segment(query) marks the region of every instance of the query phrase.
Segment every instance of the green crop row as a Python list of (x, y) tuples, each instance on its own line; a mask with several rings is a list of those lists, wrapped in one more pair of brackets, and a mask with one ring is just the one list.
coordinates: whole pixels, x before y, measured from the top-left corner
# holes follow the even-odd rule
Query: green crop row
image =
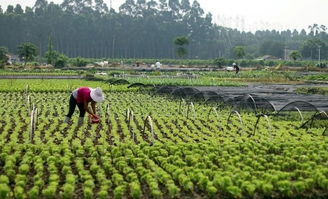
[[(112, 92), (107, 89), (105, 102), (97, 105), (97, 112), (101, 118), (100, 124), (90, 124), (86, 121), (80, 128), (76, 126), (78, 114), (74, 114), (72, 123), (67, 124), (62, 122), (68, 109), (69, 92), (59, 92), (55, 90), (64, 82), (58, 81), (53, 91), (33, 92), (33, 84), (28, 80), (31, 90), (24, 92), (0, 92), (0, 101), (6, 106), (1, 106), (0, 110), (4, 117), (0, 117), (0, 198), (193, 198), (197, 197), (210, 198), (322, 198), (328, 197), (328, 139), (322, 135), (323, 127), (304, 129), (297, 128), (302, 124), (301, 118), (295, 117), (291, 120), (275, 119), (271, 115), (267, 120), (261, 120), (254, 130), (257, 117), (252, 113), (241, 113), (241, 119), (234, 114), (228, 122), (229, 108), (212, 112), (212, 105), (194, 102), (192, 107), (186, 102), (160, 96), (154, 96), (133, 92)], [(31, 127), (31, 107), (37, 108), (35, 131)], [(311, 115), (304, 114), (304, 119), (309, 119)]]
[[(151, 85), (164, 85), (187, 86), (242, 86), (249, 82), (275, 83), (302, 82), (308, 80), (312, 80), (327, 81), (327, 74), (324, 73), (320, 74), (313, 74), (305, 75), (299, 72), (281, 71), (257, 70), (250, 71), (248, 70), (243, 70), (239, 73), (223, 71), (205, 71), (201, 72), (197, 71), (181, 72), (165, 72), (155, 71), (151, 72), (137, 71), (132, 70), (128, 71), (113, 70), (106, 75), (94, 75), (95, 71), (86, 73), (82, 72), (77, 73), (73, 72), (59, 72), (61, 71), (53, 72), (8, 72), (6, 71), (0, 72), (0, 75), (7, 76), (40, 76), (40, 80), (44, 76), (62, 76), (81, 75), (85, 76), (87, 80), (95, 80), (102, 81), (112, 79), (124, 79), (132, 83), (141, 83)], [(13, 80), (0, 80), (5, 82), (3, 83), (13, 85)], [(64, 83), (56, 83), (57, 80), (45, 80), (42, 82), (55, 81), (54, 84), (64, 85)], [(62, 80), (62, 82), (67, 81), (66, 85), (70, 85), (72, 84), (70, 80)], [(50, 85), (50, 90), (56, 89)], [(83, 86), (87, 83), (80, 81)], [(30, 85), (34, 85), (33, 81)], [(22, 85), (18, 85), (19, 88)], [(41, 87), (40, 90), (44, 90)], [(45, 88), (45, 90), (49, 90), (49, 89)], [(45, 83), (49, 85), (50, 83)], [(103, 85), (102, 83), (98, 83)]]
[(78, 141), (59, 145), (51, 144), (46, 145), (16, 144), (1, 145), (0, 159), (3, 164), (2, 173), (0, 177), (0, 191), (2, 198), (70, 198), (74, 197), (85, 198), (122, 198), (126, 197), (135, 198), (149, 197), (154, 198), (173, 198), (196, 197), (195, 193), (204, 197), (223, 198), (250, 198), (256, 195), (260, 198), (283, 197), (287, 198), (294, 197), (326, 197), (328, 186), (327, 152), (328, 146), (326, 142), (318, 142), (319, 146), (312, 142), (294, 143), (260, 142), (256, 141), (223, 143), (219, 145), (211, 142), (199, 143), (182, 143), (176, 144), (168, 143), (164, 144), (158, 143), (152, 146), (144, 144), (122, 143), (117, 146), (95, 145), (91, 140), (87, 140), (82, 144)]
[(135, 91), (137, 88), (127, 88), (127, 85), (110, 85), (104, 81), (100, 81), (96, 82), (97, 81), (75, 80), (66, 80), (44, 79), (28, 79), (30, 80), (24, 79), (0, 79), (1, 88), (0, 86), (0, 92), (23, 92), (27, 91), (40, 92), (46, 92), (61, 91), (70, 92), (75, 89), (83, 86), (96, 88), (94, 87), (101, 87), (105, 91), (118, 91), (122, 92), (127, 91)]
[(75, 71), (68, 71), (56, 69), (54, 70), (47, 69), (41, 70), (34, 69), (36, 70), (0, 70), (0, 75), (3, 76), (13, 76), (17, 75), (24, 76), (33, 75), (33, 76), (37, 75), (40, 76), (44, 75), (59, 76), (63, 75), (66, 76), (70, 76), (79, 75), (79, 73)]

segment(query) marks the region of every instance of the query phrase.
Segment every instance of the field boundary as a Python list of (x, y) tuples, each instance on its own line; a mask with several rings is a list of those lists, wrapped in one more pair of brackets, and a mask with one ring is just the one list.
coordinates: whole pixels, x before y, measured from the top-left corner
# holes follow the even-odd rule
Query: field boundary
[(0, 79), (85, 79), (85, 77), (84, 76), (76, 75), (0, 75)]

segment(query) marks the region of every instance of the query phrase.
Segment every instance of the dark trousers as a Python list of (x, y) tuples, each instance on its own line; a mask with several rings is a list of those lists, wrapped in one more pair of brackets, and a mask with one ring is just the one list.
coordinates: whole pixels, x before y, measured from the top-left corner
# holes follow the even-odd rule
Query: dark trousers
[(75, 98), (74, 99), (73, 95), (70, 96), (69, 105), (69, 111), (67, 115), (66, 116), (70, 118), (71, 118), (75, 110), (75, 107), (78, 106), (80, 113), (79, 117), (84, 117), (86, 111), (85, 110), (83, 104), (77, 104), (77, 102)]

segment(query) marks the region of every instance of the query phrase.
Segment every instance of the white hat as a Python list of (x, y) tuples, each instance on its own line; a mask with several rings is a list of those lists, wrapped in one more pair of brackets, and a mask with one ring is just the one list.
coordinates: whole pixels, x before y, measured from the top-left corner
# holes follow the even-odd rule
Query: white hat
[(101, 102), (104, 101), (105, 97), (103, 93), (101, 88), (99, 87), (98, 87), (94, 89), (92, 88), (91, 87), (91, 91), (90, 95), (93, 101), (97, 102)]
[(235, 63), (231, 64), (234, 66), (237, 64)]

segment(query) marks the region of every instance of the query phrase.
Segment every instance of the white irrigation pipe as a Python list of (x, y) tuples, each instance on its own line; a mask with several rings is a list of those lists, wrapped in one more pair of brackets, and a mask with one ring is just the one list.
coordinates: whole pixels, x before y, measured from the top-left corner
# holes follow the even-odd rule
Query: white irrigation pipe
[[(134, 114), (132, 110), (128, 109), (127, 108), (126, 115), (126, 121), (128, 124), (128, 128), (131, 132), (131, 121), (135, 120), (134, 119)], [(134, 140), (135, 136), (134, 132), (132, 132), (133, 135), (132, 136)]]
[(207, 119), (209, 120), (210, 115), (213, 111), (214, 112), (216, 117), (218, 118), (216, 119), (219, 119), (219, 115), (217, 111), (217, 108), (213, 107), (211, 108), (210, 109), (208, 113)]
[(106, 112), (105, 116), (107, 120), (109, 126), (110, 122), (110, 108), (109, 104), (107, 104), (105, 114)]
[(231, 111), (228, 118), (227, 122), (229, 123), (230, 121), (230, 119), (233, 113), (235, 113), (238, 117), (241, 124), (242, 126), (243, 124), (243, 122), (241, 116), (238, 111), (234, 110), (235, 111)]
[(252, 100), (254, 104), (255, 112), (256, 114), (257, 112), (257, 108), (256, 103), (253, 97), (249, 94), (248, 95)]
[(227, 126), (230, 122), (230, 120), (233, 113), (237, 115), (239, 119), (241, 126), (240, 130), (241, 129), (244, 129), (244, 126), (242, 118), (238, 111), (234, 110), (235, 111), (231, 111), (227, 120)]
[(182, 97), (179, 104), (179, 108), (178, 112), (180, 115), (181, 111), (182, 102), (185, 103), (185, 101)]
[(328, 114), (324, 111), (320, 111), (322, 112), (319, 112), (319, 114), (324, 114), (328, 119)]
[(259, 123), (262, 116), (266, 119), (269, 131), (271, 136), (272, 136), (272, 131), (273, 133), (272, 129), (273, 129), (270, 121), (267, 115), (263, 114), (265, 115), (259, 115), (257, 120), (254, 126), (253, 136), (254, 135), (255, 135), (258, 124)]
[(195, 120), (196, 116), (196, 113), (195, 108), (193, 102), (190, 102), (190, 104), (188, 104), (187, 113), (187, 119), (189, 119), (189, 118), (190, 106), (193, 112), (193, 116)]
[(38, 119), (37, 117), (38, 113), (38, 109), (36, 108), (34, 104), (33, 103), (33, 108), (31, 112), (30, 119), (30, 133), (29, 138), (30, 136), (30, 142), (32, 143), (34, 135), (35, 132)]
[(130, 114), (130, 110), (129, 107), (126, 111), (126, 116), (125, 120), (128, 121), (129, 119)]
[(34, 110), (32, 110), (30, 118), (30, 135), (29, 136), (31, 144), (32, 143), (34, 131)]
[(270, 121), (267, 115), (264, 115), (264, 117), (266, 120), (269, 127), (270, 134), (272, 137), (272, 129), (273, 129)]
[(302, 113), (298, 107), (294, 107), (298, 112), (301, 118), (301, 123), (305, 122), (304, 121), (304, 118), (302, 114)]
[(34, 126), (34, 130), (35, 132), (36, 128), (38, 120), (38, 108), (35, 108), (34, 111), (34, 124), (33, 128)]
[(25, 95), (28, 95), (29, 90), (29, 86), (28, 83), (25, 87)]
[(29, 95), (28, 94), (27, 99), (28, 113), (28, 115), (31, 115), (31, 100)]

